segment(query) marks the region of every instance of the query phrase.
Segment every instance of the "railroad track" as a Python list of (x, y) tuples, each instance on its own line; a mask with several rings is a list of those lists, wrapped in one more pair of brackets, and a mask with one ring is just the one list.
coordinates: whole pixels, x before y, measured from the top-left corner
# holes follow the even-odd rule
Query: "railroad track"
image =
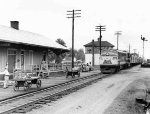
[(55, 85), (46, 87), (36, 90), (21, 94), (17, 95), (7, 98), (0, 100), (0, 104), (9, 102), (13, 100), (19, 99), (24, 97), (29, 96), (33, 94), (37, 94), (41, 92), (50, 90), (55, 89), (59, 87), (67, 85), (73, 83), (77, 82), (81, 80), (84, 80), (88, 78), (92, 77), (96, 75), (100, 75), (98, 74), (94, 74), (89, 76), (88, 76), (76, 79), (62, 83)]
[(40, 90), (27, 93), (19, 95), (3, 100), (0, 101), (0, 114), (20, 113), (24, 113), (29, 111), (35, 108), (39, 107), (43, 104), (49, 103), (58, 99), (65, 95), (69, 94), (93, 83), (96, 82), (101, 79), (110, 75), (103, 75), (99, 76), (99, 74), (96, 74), (89, 76), (81, 78), (80, 78), (70, 81), (56, 85), (41, 89)]

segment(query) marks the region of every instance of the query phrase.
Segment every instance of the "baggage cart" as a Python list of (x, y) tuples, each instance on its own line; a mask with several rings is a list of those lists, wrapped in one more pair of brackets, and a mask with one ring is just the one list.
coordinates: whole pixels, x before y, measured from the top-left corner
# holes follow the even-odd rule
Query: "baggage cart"
[(23, 87), (25, 91), (26, 89), (27, 91), (30, 87), (31, 89), (32, 84), (36, 84), (36, 87), (39, 88), (41, 87), (41, 81), (39, 77), (32, 77), (28, 78), (23, 78), (25, 79), (22, 78), (18, 79), (14, 79), (15, 82), (13, 86), (14, 91), (19, 90), (20, 87)]

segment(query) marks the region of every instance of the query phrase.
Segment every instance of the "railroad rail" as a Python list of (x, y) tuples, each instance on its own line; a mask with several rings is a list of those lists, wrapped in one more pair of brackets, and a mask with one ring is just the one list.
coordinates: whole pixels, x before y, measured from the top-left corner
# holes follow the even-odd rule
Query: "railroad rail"
[(89, 76), (88, 76), (76, 79), (75, 79), (65, 82), (51, 86), (46, 87), (42, 88), (32, 91), (17, 95), (7, 98), (0, 100), (0, 104), (4, 103), (9, 102), (12, 100), (20, 99), (21, 98), (32, 95), (33, 94), (37, 94), (41, 92), (50, 90), (55, 89), (59, 87), (63, 86), (67, 84), (70, 84), (77, 81), (86, 79), (94, 76), (98, 75), (100, 74), (94, 74)]
[(76, 91), (81, 88), (91, 84), (92, 83), (97, 81), (103, 77), (107, 77), (107, 75), (103, 75), (99, 76), (99, 74), (94, 74), (89, 76), (76, 79), (69, 81), (56, 85), (52, 86), (37, 90), (32, 92), (26, 93), (9, 98), (5, 99), (0, 101), (0, 113), (2, 114), (19, 113), (24, 113), (29, 111), (33, 109), (34, 108), (41, 106), (41, 104), (45, 104), (56, 100), (56, 99), (60, 98), (65, 95), (73, 92)]

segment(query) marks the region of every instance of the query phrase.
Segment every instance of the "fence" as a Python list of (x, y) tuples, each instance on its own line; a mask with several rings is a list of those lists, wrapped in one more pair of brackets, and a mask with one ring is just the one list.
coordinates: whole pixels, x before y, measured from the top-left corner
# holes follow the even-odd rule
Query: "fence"
[[(71, 70), (72, 66), (72, 62), (66, 62), (62, 63), (62, 69), (65, 70), (66, 70), (66, 68), (69, 70)], [(74, 67), (76, 67), (80, 66), (81, 63), (75, 62), (74, 63)]]
[[(54, 63), (48, 63), (44, 61), (45, 62), (40, 63), (42, 64), (28, 65), (24, 66), (24, 68), (21, 68), (23, 72), (30, 73), (45, 72), (57, 71), (66, 70), (66, 68), (69, 70), (71, 70), (72, 66), (72, 63), (70, 62), (58, 63), (60, 64)], [(80, 66), (79, 65), (79, 63), (78, 62), (74, 62), (74, 67)]]

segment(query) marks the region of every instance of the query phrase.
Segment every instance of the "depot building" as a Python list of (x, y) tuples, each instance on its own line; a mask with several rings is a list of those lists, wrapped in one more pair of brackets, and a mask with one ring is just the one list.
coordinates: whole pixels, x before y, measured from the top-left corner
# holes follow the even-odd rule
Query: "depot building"
[(41, 64), (42, 61), (47, 61), (48, 59), (48, 52), (51, 51), (58, 55), (62, 53), (64, 53), (69, 50), (68, 49), (54, 41), (53, 41), (48, 38), (44, 36), (39, 34), (21, 30), (19, 30), (19, 22), (17, 21), (11, 21), (10, 25), (12, 25), (9, 27), (0, 25), (0, 72), (4, 71), (4, 69), (8, 64), (8, 70), (10, 74), (13, 73), (13, 69), (22, 69), (25, 71), (31, 71), (33, 65)]

